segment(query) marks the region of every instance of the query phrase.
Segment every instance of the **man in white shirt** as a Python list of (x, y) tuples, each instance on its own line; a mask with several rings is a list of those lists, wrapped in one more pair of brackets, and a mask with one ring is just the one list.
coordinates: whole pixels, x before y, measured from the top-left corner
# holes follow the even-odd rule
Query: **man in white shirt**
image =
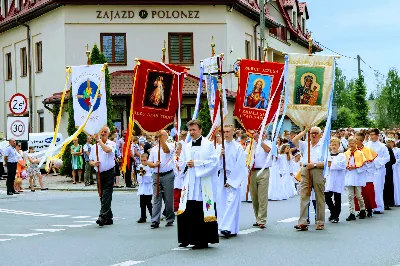
[(324, 230), (325, 214), (325, 198), (324, 193), (325, 187), (325, 183), (323, 175), (324, 164), (323, 157), (321, 160), (322, 149), (323, 143), (320, 142), (322, 130), (318, 127), (312, 127), (310, 130), (310, 160), (308, 160), (308, 141), (300, 141), (310, 129), (307, 128), (295, 137), (293, 139), (293, 144), (300, 149), (303, 156), (302, 163), (303, 167), (301, 171), (302, 180), (301, 184), (300, 201), (300, 217), (295, 228), (302, 231), (308, 231), (308, 225), (307, 221), (311, 187), (314, 189), (315, 193), (317, 206), (316, 211), (317, 215), (316, 220), (316, 230)]
[(5, 149), (4, 156), (4, 164), (7, 168), (7, 183), (6, 181), (7, 189), (7, 195), (19, 194), (19, 192), (16, 192), (14, 188), (14, 184), (16, 173), (17, 167), (17, 163), (18, 159), (17, 158), (16, 143), (15, 139), (11, 138), (9, 141), (9, 146)]
[[(104, 127), (101, 131), (101, 138), (97, 135), (95, 135), (96, 144), (92, 147), (89, 159), (90, 159), (90, 165), (96, 168), (96, 172), (100, 172), (99, 194), (101, 202), (101, 208), (98, 220), (95, 222), (100, 226), (109, 225), (113, 224), (113, 214), (111, 209), (111, 205), (115, 173), (114, 169), (115, 165), (115, 155), (116, 143), (108, 139), (110, 134), (110, 130), (108, 127)], [(96, 145), (98, 150), (98, 161), (96, 154)]]
[[(258, 226), (262, 229), (266, 228), (265, 227), (267, 217), (268, 199), (269, 175), (270, 175), (269, 168), (272, 164), (271, 156), (268, 155), (271, 149), (270, 143), (266, 139), (267, 136), (265, 131), (260, 140), (260, 135), (254, 132), (253, 137), (255, 141), (254, 145), (257, 147), (258, 141), (262, 141), (260, 147), (255, 152), (255, 156), (254, 161), (251, 172), (250, 183), (250, 188), (253, 208), (256, 220), (256, 223), (252, 226)], [(257, 176), (258, 172), (262, 170), (262, 172)]]
[[(173, 226), (175, 218), (173, 205), (174, 189), (174, 178), (175, 176), (173, 171), (174, 163), (174, 145), (170, 143), (167, 143), (168, 135), (166, 131), (162, 130), (159, 136), (159, 144), (154, 147), (150, 150), (149, 162), (148, 164), (150, 168), (153, 168), (153, 200), (152, 221), (151, 228), (159, 228), (160, 220), (161, 216), (162, 198), (164, 199), (165, 207), (166, 227)], [(157, 184), (157, 175), (159, 175), (159, 184)], [(159, 151), (160, 150), (160, 157), (157, 156)], [(159, 190), (157, 192), (157, 186), (159, 186)], [(159, 150), (159, 145), (161, 146)]]
[(84, 157), (85, 163), (85, 167), (84, 178), (85, 186), (93, 185), (94, 183), (93, 174), (93, 170), (91, 165), (90, 164), (90, 159), (89, 159), (91, 151), (92, 146), (91, 141), (92, 143), (92, 138), (91, 136), (87, 136), (87, 142), (83, 147)]

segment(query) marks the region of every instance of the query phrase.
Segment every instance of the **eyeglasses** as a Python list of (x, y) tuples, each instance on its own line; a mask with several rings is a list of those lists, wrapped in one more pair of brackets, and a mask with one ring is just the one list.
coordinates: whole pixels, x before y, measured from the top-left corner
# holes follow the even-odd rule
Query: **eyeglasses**
[(320, 133), (318, 132), (310, 132), (311, 135), (318, 135)]

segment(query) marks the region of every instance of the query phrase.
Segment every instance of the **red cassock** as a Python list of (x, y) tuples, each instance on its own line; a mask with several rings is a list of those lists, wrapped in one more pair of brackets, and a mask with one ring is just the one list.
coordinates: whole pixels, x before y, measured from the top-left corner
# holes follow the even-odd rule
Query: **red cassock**
[[(364, 200), (366, 210), (370, 209), (374, 209), (377, 208), (377, 205), (375, 201), (375, 195), (374, 186), (373, 182), (367, 182), (365, 187), (362, 187), (362, 196)], [(359, 206), (358, 201), (355, 197), (354, 199), (355, 205), (355, 209), (356, 211), (360, 211), (360, 207)]]

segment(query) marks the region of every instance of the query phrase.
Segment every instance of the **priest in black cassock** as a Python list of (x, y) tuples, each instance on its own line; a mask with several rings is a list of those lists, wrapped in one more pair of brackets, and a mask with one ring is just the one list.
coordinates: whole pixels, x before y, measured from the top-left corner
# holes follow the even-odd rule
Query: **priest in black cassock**
[(385, 164), (386, 170), (384, 189), (383, 193), (384, 205), (384, 210), (391, 210), (391, 208), (389, 208), (395, 206), (394, 199), (394, 192), (393, 171), (393, 166), (396, 162), (396, 159), (394, 153), (392, 149), (395, 147), (395, 139), (391, 138), (387, 138), (386, 140), (387, 146), (389, 152), (390, 160)]
[(192, 141), (186, 144), (182, 151), (180, 161), (185, 170), (186, 174), (183, 184), (177, 218), (178, 232), (178, 241), (181, 247), (186, 247), (193, 244), (193, 249), (198, 249), (207, 248), (209, 243), (214, 244), (219, 242), (218, 227), (217, 220), (215, 215), (213, 189), (212, 186), (218, 176), (219, 160), (219, 156), (216, 151), (212, 142), (202, 136), (202, 123), (198, 120), (191, 120), (187, 125)]

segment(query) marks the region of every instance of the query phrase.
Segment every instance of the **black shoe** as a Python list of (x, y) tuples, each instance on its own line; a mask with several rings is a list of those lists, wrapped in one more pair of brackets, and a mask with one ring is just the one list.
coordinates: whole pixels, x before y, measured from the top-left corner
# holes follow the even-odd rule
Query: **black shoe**
[(332, 221), (332, 223), (339, 223), (339, 218), (333, 218)]
[(390, 210), (392, 209), (388, 206), (386, 206), (385, 205), (384, 210)]
[(7, 192), (7, 195), (13, 195), (15, 193), (9, 192)]
[(41, 191), (47, 191), (48, 189), (49, 188), (45, 188), (41, 189)]
[(367, 210), (367, 217), (372, 217), (373, 215), (372, 214), (372, 210)]
[(365, 210), (361, 210), (359, 214), (359, 219), (365, 219), (366, 218), (366, 214)]
[(307, 220), (307, 224), (309, 225), (310, 224), (310, 220), (308, 218)]
[(89, 183), (91, 184), (89, 185), (94, 185), (96, 183), (93, 181)]
[(179, 247), (184, 248), (190, 245), (186, 243), (181, 243), (179, 246)]
[(15, 192), (11, 192), (14, 194), (21, 194), (19, 192), (13, 191)]
[(201, 244), (195, 245), (191, 248), (194, 250), (203, 249), (208, 248), (208, 243), (204, 244)]
[(105, 225), (104, 220), (100, 218), (98, 218), (96, 222), (96, 224), (97, 224), (101, 227)]
[(383, 212), (379, 211), (374, 211), (373, 214), (383, 214)]
[(105, 225), (113, 225), (113, 219), (109, 219), (105, 221), (104, 224)]
[(334, 219), (331, 214), (328, 219), (328, 221), (332, 221)]
[(356, 217), (359, 217), (360, 215), (360, 213), (358, 213), (357, 212)]
[(159, 223), (155, 222), (152, 222), (151, 227), (152, 228), (154, 229), (159, 228)]
[(259, 227), (259, 224), (257, 222), (252, 225), (255, 227)]
[(90, 186), (90, 184), (89, 183), (85, 183), (85, 186)]
[(169, 227), (173, 226), (173, 222), (168, 222), (165, 226), (165, 227)]
[(350, 214), (348, 218), (346, 218), (346, 221), (349, 221), (356, 220), (356, 216), (354, 214)]
[(221, 234), (228, 238), (230, 237), (231, 233), (231, 232), (227, 230), (223, 230), (222, 229)]
[(146, 218), (142, 218), (142, 217), (136, 222), (139, 223), (146, 223)]

